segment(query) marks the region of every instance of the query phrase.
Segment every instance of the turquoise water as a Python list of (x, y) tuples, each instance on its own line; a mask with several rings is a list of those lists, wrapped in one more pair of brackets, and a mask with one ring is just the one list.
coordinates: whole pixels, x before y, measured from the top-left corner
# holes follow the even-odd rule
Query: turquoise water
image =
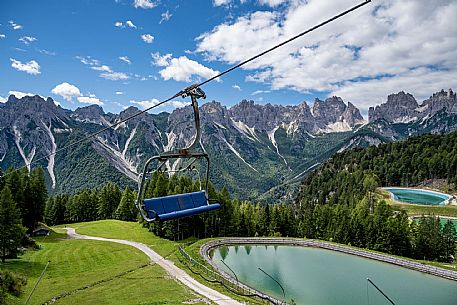
[[(440, 221), (441, 226), (443, 227), (445, 224), (449, 219), (441, 218)], [(451, 219), (451, 221), (454, 225), (454, 226), (456, 229), (457, 231), (457, 220), (453, 219)]]
[(423, 190), (413, 189), (391, 188), (384, 188), (388, 191), (393, 194), (394, 199), (401, 202), (406, 203), (418, 204), (431, 205), (438, 205), (443, 204), (449, 197), (446, 195), (427, 191)]
[(258, 269), (260, 267), (282, 284), (285, 289), (287, 301), (294, 299), (297, 304), (306, 305), (377, 305), (391, 304), (374, 288), (366, 283), (368, 277), (389, 296), (398, 305), (457, 305), (457, 282), (452, 281), (389, 264), (343, 253), (318, 248), (283, 246), (254, 246), (244, 245), (221, 247), (212, 252), (212, 260), (222, 269), (231, 274), (230, 270), (220, 261), (223, 260), (236, 274), (240, 281), (266, 293), (281, 299), (283, 295), (280, 286)]
[[(442, 228), (445, 224), (446, 224), (449, 219), (441, 217), (440, 218), (440, 222)], [(450, 219), (456, 229), (457, 231), (457, 219)], [(416, 217), (413, 219), (417, 222), (419, 222), (421, 217)]]

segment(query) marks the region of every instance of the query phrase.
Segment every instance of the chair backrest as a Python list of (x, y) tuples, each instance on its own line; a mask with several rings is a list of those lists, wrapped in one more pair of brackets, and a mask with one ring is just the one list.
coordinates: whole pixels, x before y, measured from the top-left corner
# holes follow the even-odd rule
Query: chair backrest
[(198, 191), (198, 192), (179, 194), (153, 198), (143, 200), (145, 205), (147, 213), (153, 211), (159, 215), (179, 211), (187, 210), (204, 206), (208, 205), (208, 201), (206, 197), (205, 191)]

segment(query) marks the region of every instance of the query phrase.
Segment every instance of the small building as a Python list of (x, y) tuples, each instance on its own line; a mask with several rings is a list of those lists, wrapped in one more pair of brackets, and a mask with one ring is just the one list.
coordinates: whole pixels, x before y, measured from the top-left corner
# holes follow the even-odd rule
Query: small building
[(32, 236), (45, 236), (49, 235), (50, 231), (50, 229), (49, 228), (45, 226), (40, 224), (34, 229), (31, 235)]

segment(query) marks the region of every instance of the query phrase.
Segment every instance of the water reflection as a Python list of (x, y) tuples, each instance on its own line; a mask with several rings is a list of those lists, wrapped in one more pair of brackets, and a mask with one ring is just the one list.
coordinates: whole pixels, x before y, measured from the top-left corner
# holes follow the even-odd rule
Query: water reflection
[(222, 269), (231, 274), (230, 270), (220, 261), (222, 259), (237, 275), (239, 280), (251, 286), (276, 297), (282, 299), (283, 293), (277, 284), (257, 269), (261, 268), (279, 282), (284, 288), (288, 302), (292, 297), (298, 304), (309, 305), (366, 305), (369, 300), (371, 304), (389, 304), (380, 294), (371, 287), (367, 286), (367, 278), (371, 279), (398, 304), (407, 305), (429, 304), (438, 305), (457, 305), (457, 283), (452, 281), (414, 271), (385, 263), (337, 252), (321, 249), (285, 246), (263, 246), (243, 245), (244, 251), (238, 251), (238, 246), (220, 247), (213, 252), (213, 261)]

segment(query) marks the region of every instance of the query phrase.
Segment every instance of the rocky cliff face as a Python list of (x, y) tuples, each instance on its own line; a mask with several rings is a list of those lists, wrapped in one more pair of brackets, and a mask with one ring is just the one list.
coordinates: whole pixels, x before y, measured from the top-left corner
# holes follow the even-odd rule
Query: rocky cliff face
[(456, 95), (450, 88), (447, 92), (443, 90), (434, 94), (428, 99), (424, 101), (419, 105), (416, 100), (411, 94), (403, 92), (389, 95), (386, 103), (379, 106), (369, 108), (369, 121), (372, 122), (382, 118), (390, 123), (410, 123), (431, 116), (444, 109), (448, 114), (457, 113), (457, 102)]

